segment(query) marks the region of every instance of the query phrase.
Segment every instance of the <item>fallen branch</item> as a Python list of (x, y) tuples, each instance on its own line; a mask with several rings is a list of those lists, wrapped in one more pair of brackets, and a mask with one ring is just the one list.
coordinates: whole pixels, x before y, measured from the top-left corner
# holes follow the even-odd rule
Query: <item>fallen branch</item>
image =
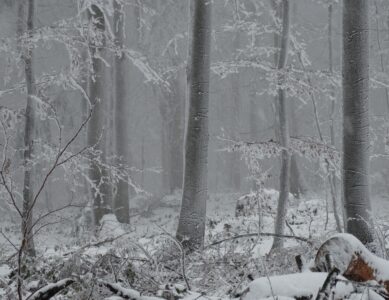
[(108, 288), (111, 292), (125, 299), (138, 300), (165, 300), (162, 298), (150, 296), (145, 296), (141, 295), (138, 291), (132, 289), (126, 288), (124, 288), (120, 285), (115, 283), (101, 282), (101, 284)]
[(75, 283), (73, 279), (68, 278), (59, 281), (55, 283), (49, 284), (43, 287), (32, 294), (28, 297), (27, 296), (26, 300), (46, 300), (50, 299), (56, 294), (67, 287), (73, 283)]
[(323, 285), (320, 289), (318, 294), (317, 295), (316, 300), (329, 300), (333, 289), (336, 285), (336, 279), (340, 272), (337, 268), (334, 268), (328, 275)]
[(236, 239), (243, 238), (259, 236), (274, 237), (293, 239), (300, 241), (305, 242), (311, 245), (314, 243), (310, 240), (302, 237), (289, 235), (282, 235), (271, 233), (250, 233), (246, 234), (238, 235), (221, 240), (212, 243), (204, 247), (205, 249), (213, 246), (221, 244), (227, 241), (231, 241)]

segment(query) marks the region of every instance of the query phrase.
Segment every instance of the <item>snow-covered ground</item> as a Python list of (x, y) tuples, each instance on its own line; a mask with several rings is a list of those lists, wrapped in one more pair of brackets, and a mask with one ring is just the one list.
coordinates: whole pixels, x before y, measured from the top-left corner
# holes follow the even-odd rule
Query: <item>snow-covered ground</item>
[[(28, 278), (24, 280), (31, 293), (46, 283), (70, 277), (78, 278), (81, 282), (73, 284), (58, 299), (84, 299), (86, 293), (93, 293), (92, 299), (122, 299), (109, 297), (113, 294), (105, 288), (99, 286), (99, 280), (113, 283), (118, 281), (122, 288), (130, 286), (143, 294), (156, 295), (161, 292), (161, 287), (168, 283), (190, 286), (192, 293), (186, 293), (186, 297), (198, 297), (204, 294), (208, 297), (223, 298), (233, 297), (251, 286), (250, 292), (245, 294), (245, 300), (258, 299), (258, 289), (262, 290), (260, 298), (270, 297), (279, 289), (285, 289), (279, 296), (288, 296), (287, 287), (282, 284), (284, 276), (271, 279), (270, 287), (264, 278), (250, 283), (250, 278), (255, 278), (294, 273), (298, 271), (295, 261), (295, 256), (300, 254), (307, 262), (313, 258), (320, 244), (329, 237), (336, 233), (336, 228), (332, 209), (321, 196), (308, 195), (303, 199), (291, 198), (284, 235), (292, 236), (285, 239), (285, 249), (270, 252), (273, 237), (265, 235), (273, 231), (278, 191), (266, 190), (260, 216), (255, 209), (250, 215), (235, 217), (236, 202), (243, 195), (235, 194), (210, 194), (208, 209), (205, 249), (202, 253), (195, 253), (183, 258), (181, 250), (173, 238), (178, 221), (180, 194), (168, 196), (146, 214), (140, 214), (132, 218), (130, 226), (121, 226), (113, 215), (106, 215), (96, 235), (89, 232), (75, 232), (72, 217), (76, 212), (69, 210), (65, 218), (69, 221), (44, 227), (36, 237), (36, 244), (38, 251), (37, 263)], [(8, 262), (4, 261), (16, 251), (11, 243), (19, 245), (18, 236), (19, 226), (4, 222), (0, 224), (4, 235), (0, 236), (0, 300), (6, 293), (10, 274), (16, 267), (12, 259)], [(304, 289), (315, 288), (319, 285), (314, 279), (323, 283), (327, 275), (318, 273), (303, 275), (312, 278), (308, 281), (297, 277), (287, 281), (290, 286), (296, 280), (305, 285)], [(386, 216), (381, 210), (378, 220)], [(266, 236), (254, 235), (260, 231)], [(381, 227), (385, 231), (386, 225), (382, 222)], [(10, 288), (15, 288), (13, 281)], [(31, 283), (36, 283), (35, 289)]]

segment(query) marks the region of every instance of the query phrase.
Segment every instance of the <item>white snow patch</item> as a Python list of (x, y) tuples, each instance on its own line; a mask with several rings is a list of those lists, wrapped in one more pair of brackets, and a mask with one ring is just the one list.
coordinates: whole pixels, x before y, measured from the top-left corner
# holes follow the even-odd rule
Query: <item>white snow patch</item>
[[(248, 287), (248, 292), (243, 296), (243, 300), (255, 300), (277, 296), (288, 297), (300, 297), (310, 295), (312, 299), (316, 298), (318, 291), (322, 286), (328, 275), (328, 273), (319, 273), (307, 272), (305, 273), (300, 273), (276, 276), (259, 278), (253, 281)], [(342, 282), (338, 282), (336, 286), (336, 290), (335, 294), (343, 296), (350, 294), (353, 290), (352, 286)]]
[(12, 271), (10, 267), (7, 265), (1, 265), (0, 268), (0, 278), (5, 278), (9, 276)]
[(101, 226), (99, 232), (99, 237), (100, 239), (104, 239), (112, 237), (116, 237), (125, 233), (121, 225), (114, 214), (107, 214), (102, 217), (101, 222), (100, 220)]

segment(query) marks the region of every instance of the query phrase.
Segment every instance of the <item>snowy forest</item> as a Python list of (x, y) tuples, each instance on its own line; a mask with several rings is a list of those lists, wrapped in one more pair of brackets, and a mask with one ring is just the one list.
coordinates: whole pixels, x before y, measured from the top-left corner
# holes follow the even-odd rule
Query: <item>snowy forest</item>
[(9, 300), (121, 300), (257, 300), (262, 299), (295, 300), (389, 299), (389, 0), (0, 0), (0, 178), (0, 299)]

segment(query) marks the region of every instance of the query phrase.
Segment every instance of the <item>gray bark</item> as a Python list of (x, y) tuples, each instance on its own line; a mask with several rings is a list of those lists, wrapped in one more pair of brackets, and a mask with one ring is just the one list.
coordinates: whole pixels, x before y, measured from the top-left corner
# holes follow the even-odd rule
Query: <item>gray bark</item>
[[(280, 73), (278, 80), (279, 87), (278, 90), (278, 109), (279, 127), (280, 145), (286, 149), (282, 151), (281, 169), (280, 176), (280, 192), (278, 201), (277, 214), (275, 222), (275, 235), (283, 235), (284, 231), (284, 226), (289, 196), (289, 186), (290, 164), (290, 155), (287, 150), (289, 143), (289, 129), (287, 115), (286, 92), (282, 85), (284, 82), (285, 77), (282, 73), (286, 65), (288, 53), (289, 35), (289, 0), (282, 0), (282, 29), (280, 45), (280, 51), (279, 53), (277, 67)], [(272, 249), (281, 248), (283, 245), (283, 238), (275, 237), (273, 242)]]
[[(27, 45), (27, 49), (22, 49), (25, 68), (25, 77), (27, 89), (27, 102), (25, 114), (25, 120), (24, 143), (25, 148), (24, 153), (24, 174), (23, 197), (22, 226), (22, 230), (24, 250), (29, 256), (35, 256), (35, 251), (32, 228), (33, 208), (33, 182), (32, 178), (33, 172), (31, 162), (34, 150), (35, 115), (34, 95), (36, 97), (36, 90), (33, 61), (33, 48), (29, 45)], [(27, 3), (27, 25), (26, 30), (31, 35), (34, 28), (34, 0), (29, 0)], [(18, 7), (19, 19), (18, 29), (19, 33), (23, 31), (24, 26), (25, 8), (25, 1), (21, 0)]]
[(370, 145), (369, 138), (369, 100), (368, 96), (369, 90), (369, 41), (368, 0), (345, 0), (343, 10), (343, 188), (346, 217), (346, 231), (354, 235), (364, 243), (374, 241), (371, 229), (370, 203), (369, 186), (369, 149)]
[[(290, 191), (294, 196), (298, 198), (302, 195), (306, 194), (308, 190), (306, 182), (298, 163), (298, 158), (296, 153), (291, 156), (290, 176), (289, 181), (290, 187)], [(291, 130), (290, 134), (294, 137), (298, 137), (299, 133), (298, 124), (298, 118), (296, 117), (295, 110), (296, 105), (295, 104), (296, 99), (291, 99), (290, 104), (290, 109), (289, 113), (291, 122)]]
[[(102, 151), (102, 158), (104, 161), (104, 142), (100, 139), (103, 135), (104, 105), (104, 89), (103, 85), (104, 79), (104, 66), (102, 61), (96, 56), (102, 53), (102, 48), (96, 46), (92, 44), (91, 47), (93, 70), (92, 78), (90, 79), (89, 88), (89, 96), (94, 107), (93, 113), (88, 124), (88, 146), (94, 146), (96, 150)], [(91, 192), (94, 197), (94, 217), (96, 224), (99, 222), (104, 215), (110, 212), (110, 204), (108, 201), (109, 188), (106, 179), (106, 171), (97, 161), (91, 161), (90, 170), (89, 174), (90, 178), (97, 188), (98, 189)], [(100, 9), (95, 5), (91, 5), (91, 10), (89, 14), (89, 18), (94, 19), (97, 25), (97, 30), (104, 31), (105, 29), (105, 23), (104, 16)]]
[[(186, 87), (185, 70), (178, 70), (177, 77), (170, 81), (171, 87), (171, 91), (162, 91), (163, 98), (161, 100), (159, 106), (162, 119), (161, 135), (162, 143), (161, 159), (163, 172), (162, 177), (163, 182), (164, 194), (170, 194), (174, 192), (174, 190), (182, 188), (183, 174), (183, 161), (184, 129), (185, 107)], [(173, 65), (178, 65), (179, 62), (177, 57), (173, 59)]]
[[(232, 132), (234, 140), (239, 140), (239, 134), (240, 126), (239, 122), (240, 118), (240, 77), (239, 73), (235, 73), (231, 75), (231, 90), (232, 102), (231, 109), (232, 117), (231, 115), (232, 125)], [(232, 152), (230, 159), (230, 179), (229, 186), (233, 188), (234, 191), (239, 191), (241, 186), (240, 163), (240, 152)], [(238, 31), (235, 35), (233, 43), (234, 49), (236, 52), (239, 48), (240, 42), (239, 33)]]
[[(329, 172), (329, 182), (332, 201), (333, 211), (334, 217), (336, 222), (337, 230), (338, 232), (342, 232), (341, 220), (338, 211), (338, 195), (336, 181), (336, 177), (335, 170), (332, 169), (330, 170), (329, 164), (327, 164)], [(328, 34), (329, 56), (329, 70), (332, 75), (333, 72), (333, 57), (332, 34), (332, 27), (333, 5), (331, 2), (328, 6)], [(336, 105), (335, 94), (332, 88), (330, 93), (332, 98), (331, 101), (330, 129), (330, 135), (331, 145), (335, 148), (335, 111)]]
[(184, 242), (185, 247), (192, 249), (203, 247), (204, 241), (206, 213), (206, 204), (208, 196), (208, 188), (207, 184), (208, 176), (208, 142), (209, 138), (208, 125), (209, 90), (210, 68), (211, 21), (211, 11), (212, 3), (208, 0), (197, 0), (194, 4), (194, 18), (192, 39), (191, 80), (188, 123), (185, 150), (185, 166), (184, 187), (181, 210), (177, 232), (177, 238)]
[[(128, 84), (128, 78), (125, 66), (126, 61), (124, 55), (115, 56), (115, 73), (114, 77), (115, 97), (115, 123), (116, 145), (116, 154), (118, 157), (118, 163), (125, 165), (128, 163), (129, 159), (130, 151), (128, 151), (129, 140), (129, 135), (128, 131), (129, 127), (129, 101), (126, 88)], [(119, 222), (125, 223), (129, 223), (129, 193), (128, 178), (124, 178), (118, 181), (116, 194), (114, 200), (114, 210)], [(114, 3), (114, 29), (116, 46), (119, 48), (123, 48), (124, 33), (124, 16), (122, 4), (116, 0)]]

